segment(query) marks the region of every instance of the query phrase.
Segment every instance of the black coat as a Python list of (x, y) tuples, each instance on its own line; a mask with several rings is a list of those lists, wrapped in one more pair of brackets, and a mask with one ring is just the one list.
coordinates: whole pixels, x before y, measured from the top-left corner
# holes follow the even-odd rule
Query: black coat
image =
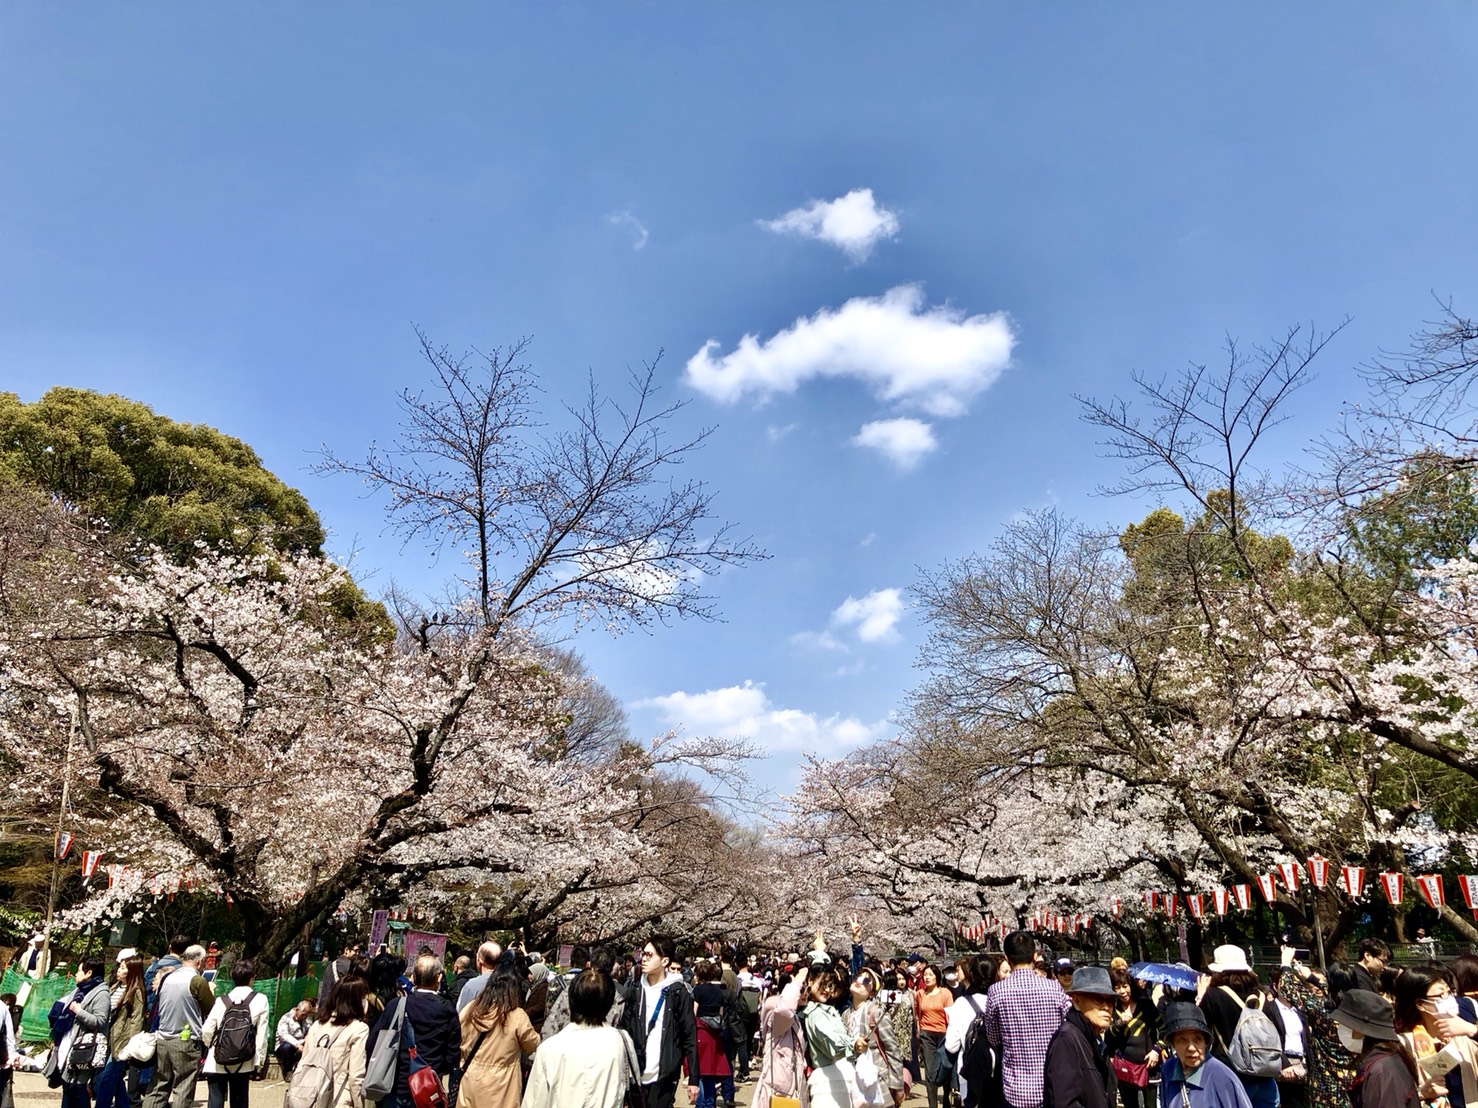
[[(687, 987), (681, 980), (674, 980), (667, 987), (663, 1004), (663, 1030), (658, 1070), (658, 1081), (667, 1081), (679, 1078), (685, 1061), (690, 1083), (697, 1083), (699, 1071), (696, 1026), (692, 996)], [(639, 975), (627, 990), (623, 1015), (623, 1027), (631, 1037), (636, 1051), (639, 1071), (644, 1071), (646, 1066), (647, 1024), (652, 1014), (644, 1010), (643, 979)]]
[(1075, 1009), (1069, 1011), (1049, 1044), (1045, 1060), (1043, 1108), (1112, 1108), (1117, 1094), (1117, 1084), (1110, 1064), (1098, 1039), (1081, 1013)]
[[(445, 1078), (450, 1074), (460, 1054), (461, 1029), (456, 1011), (436, 993), (415, 990), (406, 997), (406, 1020), (411, 1026), (419, 1059)], [(395, 1095), (408, 1096), (409, 1052), (408, 1036), (402, 1027), (399, 1058), (396, 1072)], [(366, 1058), (372, 1056), (378, 1036), (390, 1023), (401, 1002), (398, 997), (389, 1004), (369, 1032), (365, 1046)]]

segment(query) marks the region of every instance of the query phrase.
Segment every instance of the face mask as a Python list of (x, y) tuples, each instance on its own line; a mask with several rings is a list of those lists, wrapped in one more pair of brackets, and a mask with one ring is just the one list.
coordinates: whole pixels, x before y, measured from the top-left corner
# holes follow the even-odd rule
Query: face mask
[(1450, 995), (1439, 998), (1435, 1001), (1434, 1008), (1435, 1014), (1440, 1017), (1457, 1016), (1459, 1012), (1459, 1005), (1456, 997)]
[(1351, 1054), (1360, 1054), (1363, 1049), (1363, 1034), (1349, 1028), (1342, 1024), (1336, 1024), (1340, 1043)]

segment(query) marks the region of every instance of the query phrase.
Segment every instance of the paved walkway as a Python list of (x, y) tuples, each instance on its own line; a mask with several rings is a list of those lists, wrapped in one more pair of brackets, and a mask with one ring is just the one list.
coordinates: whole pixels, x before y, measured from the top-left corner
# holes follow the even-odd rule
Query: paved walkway
[[(48, 1088), (44, 1079), (37, 1073), (16, 1072), (14, 1076), (14, 1095), (17, 1108), (38, 1108), (60, 1104), (60, 1091)], [(250, 1108), (282, 1108), (285, 1085), (280, 1079), (274, 1079), (252, 1083), (250, 1094)], [(744, 1108), (749, 1105), (754, 1085), (753, 1081), (736, 1086), (736, 1104)], [(197, 1083), (195, 1105), (204, 1105), (206, 1094), (205, 1081)], [(925, 1101), (920, 1088), (907, 1100), (906, 1105), (922, 1105)], [(680, 1091), (676, 1102), (680, 1106), (686, 1103), (686, 1094)]]

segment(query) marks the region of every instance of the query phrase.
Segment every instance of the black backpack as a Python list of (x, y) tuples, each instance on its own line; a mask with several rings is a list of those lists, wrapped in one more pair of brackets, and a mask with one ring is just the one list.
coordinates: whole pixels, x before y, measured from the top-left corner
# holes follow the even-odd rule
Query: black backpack
[(975, 1014), (965, 1034), (957, 1066), (959, 1074), (969, 1086), (972, 1101), (978, 1104), (984, 1103), (983, 1092), (994, 1077), (994, 1060), (985, 1027), (984, 1010), (977, 1004), (973, 995), (966, 993), (965, 997)]
[(250, 1003), (254, 993), (241, 1000), (226, 1002), (219, 1030), (214, 1043), (214, 1055), (217, 1065), (224, 1067), (235, 1067), (255, 1059), (257, 1038), (255, 1026), (250, 1010)]

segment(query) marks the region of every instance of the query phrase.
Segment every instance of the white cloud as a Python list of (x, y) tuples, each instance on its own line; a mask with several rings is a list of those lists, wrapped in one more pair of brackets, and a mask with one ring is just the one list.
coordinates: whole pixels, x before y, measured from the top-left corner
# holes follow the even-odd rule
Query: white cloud
[(771, 425), (766, 428), (767, 439), (773, 443), (778, 442), (785, 438), (800, 425), (796, 422), (792, 422), (784, 425)]
[(747, 333), (732, 352), (717, 358), (718, 340), (710, 340), (686, 363), (687, 382), (714, 400), (731, 404), (750, 394), (762, 399), (796, 390), (806, 380), (825, 377), (854, 378), (866, 384), (880, 399), (911, 405), (938, 417), (962, 416), (971, 400), (994, 382), (1009, 363), (1015, 337), (1004, 313), (972, 315), (946, 305), (927, 307), (921, 285), (897, 285), (880, 296), (854, 298), (835, 310), (825, 308), (765, 340)]
[(848, 596), (832, 615), (832, 626), (855, 627), (858, 639), (866, 643), (890, 641), (896, 638), (896, 626), (907, 607), (899, 588), (886, 588), (872, 591), (860, 598)]
[(789, 641), (792, 645), (806, 649), (832, 652), (849, 653), (849, 648), (828, 631), (815, 632), (810, 630), (792, 634)]
[(628, 210), (624, 210), (608, 214), (606, 218), (608, 223), (614, 226), (624, 226), (630, 228), (633, 233), (633, 250), (639, 251), (645, 247), (649, 238), (648, 228)]
[(869, 422), (862, 426), (859, 432), (851, 441), (856, 445), (877, 450), (885, 455), (900, 469), (907, 470), (914, 468), (928, 454), (934, 451), (939, 445), (929, 424), (910, 417)]
[(761, 686), (748, 681), (741, 685), (692, 693), (681, 691), (637, 702), (633, 707), (657, 709), (667, 726), (681, 727), (690, 733), (748, 738), (769, 751), (836, 754), (880, 738), (888, 730), (885, 722), (867, 724), (852, 716), (833, 715), (826, 717), (795, 709), (780, 708), (771, 703)]
[(791, 210), (777, 219), (759, 221), (761, 226), (773, 232), (796, 234), (828, 243), (842, 249), (856, 262), (865, 261), (878, 241), (895, 237), (901, 227), (895, 212), (878, 206), (870, 188), (855, 189), (833, 201), (814, 201), (807, 207)]

